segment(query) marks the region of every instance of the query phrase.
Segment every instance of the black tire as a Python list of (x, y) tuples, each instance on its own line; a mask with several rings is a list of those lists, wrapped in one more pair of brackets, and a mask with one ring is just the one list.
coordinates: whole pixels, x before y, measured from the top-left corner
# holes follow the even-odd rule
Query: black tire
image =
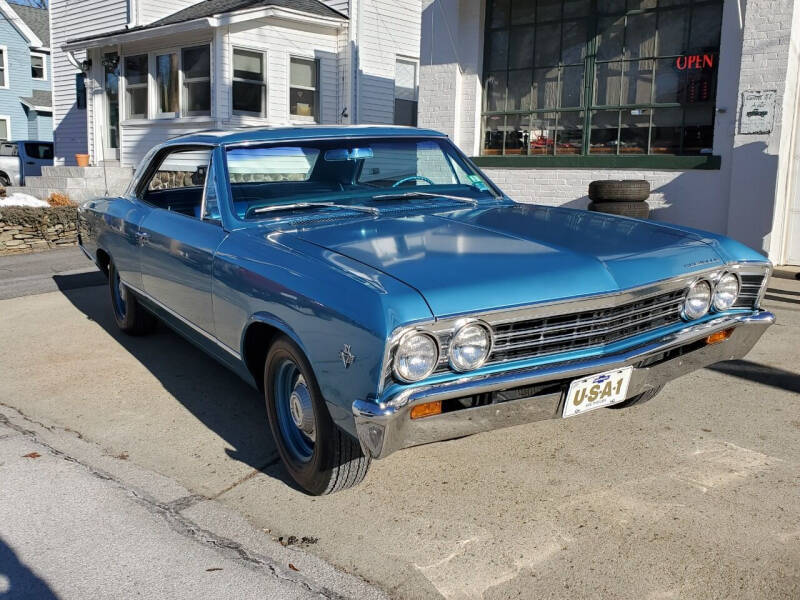
[[(316, 496), (329, 494), (350, 488), (360, 483), (365, 478), (371, 462), (370, 458), (364, 454), (359, 442), (336, 426), (332, 420), (309, 363), (301, 350), (287, 336), (281, 336), (272, 345), (266, 358), (264, 370), (264, 391), (269, 425), (281, 458), (292, 479), (305, 491)], [(313, 408), (314, 438), (310, 457), (305, 460), (298, 459), (290, 441), (285, 438), (281, 425), (278, 405), (282, 378), (279, 371), (288, 363), (293, 363), (304, 380)]]
[(112, 311), (118, 328), (128, 335), (141, 336), (152, 332), (157, 324), (156, 317), (151, 313), (142, 307), (136, 296), (119, 279), (119, 275), (113, 262), (110, 262), (108, 270), (109, 289)]
[(645, 201), (649, 198), (651, 189), (649, 181), (643, 180), (600, 180), (589, 183), (589, 198), (595, 202), (640, 202)]
[(0, 186), (5, 187), (11, 187), (11, 182), (8, 176), (4, 173), (0, 173)]
[(588, 208), (591, 211), (608, 214), (624, 216), (641, 219), (648, 219), (650, 212), (649, 205), (645, 202), (591, 202)]
[(628, 399), (620, 403), (610, 406), (611, 409), (624, 409), (638, 404), (642, 404), (652, 399), (661, 392), (664, 386), (663, 385)]

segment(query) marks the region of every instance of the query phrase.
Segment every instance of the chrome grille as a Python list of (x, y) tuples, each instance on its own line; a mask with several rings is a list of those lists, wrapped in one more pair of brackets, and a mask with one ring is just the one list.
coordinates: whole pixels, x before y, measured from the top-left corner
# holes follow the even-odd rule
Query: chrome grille
[(755, 308), (756, 303), (760, 294), (764, 282), (765, 276), (761, 274), (746, 274), (740, 275), (741, 285), (740, 294), (733, 308)]
[(686, 289), (680, 289), (619, 306), (504, 324), (494, 324), (495, 342), (489, 362), (498, 362), (522, 358), (529, 358), (603, 346), (637, 335), (680, 322)]

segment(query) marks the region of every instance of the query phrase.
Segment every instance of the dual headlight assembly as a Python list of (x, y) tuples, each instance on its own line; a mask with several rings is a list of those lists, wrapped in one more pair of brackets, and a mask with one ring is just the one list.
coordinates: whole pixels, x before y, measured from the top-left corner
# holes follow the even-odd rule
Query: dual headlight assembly
[(733, 273), (725, 273), (714, 286), (708, 279), (701, 279), (697, 281), (690, 287), (684, 303), (683, 316), (686, 320), (696, 320), (706, 315), (712, 308), (719, 312), (731, 309), (734, 305), (739, 296), (740, 286), (739, 278)]
[[(393, 369), (395, 377), (403, 382), (409, 383), (419, 381), (427, 377), (436, 369), (440, 358), (438, 341), (430, 334), (420, 331), (409, 331), (399, 340), (394, 356)], [(456, 372), (465, 372), (474, 370), (482, 366), (488, 358), (492, 348), (492, 333), (489, 326), (479, 321), (470, 321), (460, 326), (455, 332), (448, 345), (448, 358), (450, 367)]]
[[(424, 331), (413, 330), (405, 333), (398, 342), (393, 359), (393, 373), (398, 380), (407, 383), (416, 382), (426, 378), (435, 371), (440, 361), (440, 348), (437, 339), (431, 334)], [(467, 372), (480, 368), (486, 361), (491, 353), (493, 342), (492, 330), (487, 324), (480, 321), (470, 321), (457, 328), (447, 347), (447, 357), (451, 370), (458, 372)], [(706, 279), (697, 280), (690, 288), (685, 299), (682, 314), (683, 318), (690, 321), (700, 319), (713, 309), (719, 312), (731, 309), (738, 298), (740, 290), (740, 282), (738, 276), (733, 273), (726, 273), (714, 284)]]

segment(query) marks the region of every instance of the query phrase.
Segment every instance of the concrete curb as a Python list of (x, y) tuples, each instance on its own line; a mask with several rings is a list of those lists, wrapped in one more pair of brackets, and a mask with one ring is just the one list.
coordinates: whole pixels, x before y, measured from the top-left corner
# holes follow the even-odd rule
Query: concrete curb
[(331, 565), (297, 547), (285, 547), (273, 540), (266, 532), (256, 529), (240, 515), (217, 502), (190, 492), (169, 478), (142, 468), (127, 461), (126, 457), (111, 456), (100, 447), (83, 439), (79, 432), (36, 421), (0, 401), (0, 424), (25, 436), (51, 454), (80, 465), (93, 475), (124, 490), (138, 503), (165, 520), (171, 529), (199, 544), (210, 546), (230, 560), (235, 560), (252, 569), (263, 570), (264, 577), (275, 578), (294, 583), (314, 594), (327, 598), (387, 599), (384, 593), (356, 577), (342, 572)]

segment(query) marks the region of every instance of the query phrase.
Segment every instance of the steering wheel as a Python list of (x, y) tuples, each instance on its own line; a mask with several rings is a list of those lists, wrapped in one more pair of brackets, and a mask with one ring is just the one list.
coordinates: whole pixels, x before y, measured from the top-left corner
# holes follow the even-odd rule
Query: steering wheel
[(400, 186), (405, 183), (413, 181), (423, 181), (430, 185), (435, 185), (434, 181), (428, 178), (423, 176), (418, 175), (416, 176), (412, 176), (404, 178), (396, 182), (392, 187), (396, 188)]

